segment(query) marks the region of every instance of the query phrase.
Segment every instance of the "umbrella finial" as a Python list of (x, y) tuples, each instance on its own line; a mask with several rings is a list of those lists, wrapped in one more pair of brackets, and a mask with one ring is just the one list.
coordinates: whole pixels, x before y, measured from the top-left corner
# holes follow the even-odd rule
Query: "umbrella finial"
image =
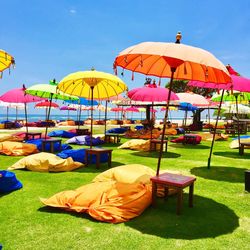
[(180, 44), (180, 41), (182, 37), (182, 35), (180, 31), (178, 31), (176, 35), (176, 42), (174, 43)]
[(54, 78), (54, 79), (49, 81), (50, 84), (53, 85), (57, 85), (59, 83), (55, 81), (57, 80)]

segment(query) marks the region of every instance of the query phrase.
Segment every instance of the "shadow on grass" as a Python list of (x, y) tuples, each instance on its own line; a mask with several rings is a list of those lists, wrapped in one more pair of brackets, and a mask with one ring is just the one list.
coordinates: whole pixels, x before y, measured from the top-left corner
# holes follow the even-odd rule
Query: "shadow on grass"
[(186, 144), (184, 145), (180, 143), (178, 144), (170, 144), (171, 147), (178, 148), (183, 148), (198, 149), (206, 149), (210, 148), (209, 146), (200, 144), (194, 145), (190, 144)]
[(199, 176), (203, 178), (208, 179), (220, 181), (224, 181), (238, 183), (243, 183), (244, 181), (244, 171), (248, 169), (231, 167), (211, 166), (209, 170), (206, 165), (203, 167), (198, 167), (191, 169), (191, 173), (197, 176)]
[(124, 163), (112, 161), (111, 166), (112, 167), (109, 167), (107, 162), (103, 163), (100, 163), (100, 167), (101, 168), (97, 169), (95, 164), (89, 164), (88, 167), (83, 167), (73, 170), (73, 172), (88, 173), (101, 173), (105, 171), (110, 169), (111, 168), (119, 166), (124, 165)]
[(237, 148), (237, 151), (225, 152), (213, 152), (214, 155), (216, 155), (224, 157), (232, 158), (245, 159), (250, 159), (250, 153), (248, 153), (244, 152), (244, 155), (239, 155), (239, 152)]
[(191, 240), (196, 239), (216, 237), (221, 235), (230, 233), (239, 227), (239, 218), (233, 211), (224, 205), (213, 200), (199, 196), (194, 196), (194, 208), (189, 208), (187, 203), (188, 197), (184, 194), (184, 201), (182, 213), (180, 216), (176, 215), (176, 197), (170, 197), (167, 202), (157, 199), (157, 208), (148, 208), (143, 214), (136, 218), (125, 223), (128, 226), (143, 233), (164, 238), (185, 239)]
[[(159, 152), (153, 151), (155, 152), (148, 152), (138, 151), (134, 151), (136, 152), (132, 152), (131, 154), (136, 156), (145, 157), (155, 158), (159, 158)], [(181, 154), (179, 154), (171, 152), (163, 152), (162, 157), (163, 158), (176, 158), (181, 157)]]

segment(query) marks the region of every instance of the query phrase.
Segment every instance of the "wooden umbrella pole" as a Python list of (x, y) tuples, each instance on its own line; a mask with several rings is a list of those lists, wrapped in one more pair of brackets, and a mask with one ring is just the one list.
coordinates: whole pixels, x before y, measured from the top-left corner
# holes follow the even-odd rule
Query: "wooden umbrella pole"
[[(104, 134), (106, 137), (106, 133), (107, 121), (107, 102), (108, 102), (106, 99), (105, 108), (105, 119), (104, 130)], [(106, 139), (106, 138), (105, 137), (105, 139)]]
[(223, 101), (224, 91), (225, 91), (223, 88), (222, 94), (219, 105), (218, 112), (215, 125), (213, 133), (212, 144), (211, 142), (210, 152), (208, 160), (208, 163), (207, 168), (210, 169), (211, 158), (214, 144), (217, 127), (218, 121), (220, 115), (222, 102)]
[(78, 124), (78, 129), (80, 129), (80, 125), (81, 115), (81, 108), (82, 108), (80, 103), (79, 108), (78, 121), (79, 121)]
[(240, 132), (239, 117), (238, 102), (238, 94), (235, 95), (236, 101), (236, 106), (237, 120), (237, 126), (238, 134), (237, 132), (238, 137), (239, 149), (239, 154), (240, 152)]
[[(92, 143), (93, 129), (93, 109), (91, 108), (91, 132), (90, 137), (91, 135), (90, 142), (90, 148), (92, 148)], [(94, 88), (95, 87), (91, 86), (91, 106), (92, 108), (93, 106), (93, 92)]]
[(173, 82), (174, 71), (175, 73), (176, 68), (171, 68), (171, 77), (169, 87), (169, 91), (167, 99), (166, 108), (164, 119), (163, 126), (163, 130), (161, 139), (160, 150), (158, 159), (157, 170), (156, 174), (158, 177), (159, 173), (161, 162), (163, 151), (164, 140), (165, 134), (166, 124), (168, 119), (168, 115), (169, 105), (171, 94)]
[(27, 111), (27, 103), (24, 103), (25, 111), (25, 115), (26, 129), (26, 133), (28, 133), (28, 124)]
[(52, 101), (53, 95), (53, 93), (50, 94), (49, 105), (48, 114), (46, 120), (46, 125), (45, 136), (45, 140), (46, 140), (48, 129), (48, 123), (50, 115)]

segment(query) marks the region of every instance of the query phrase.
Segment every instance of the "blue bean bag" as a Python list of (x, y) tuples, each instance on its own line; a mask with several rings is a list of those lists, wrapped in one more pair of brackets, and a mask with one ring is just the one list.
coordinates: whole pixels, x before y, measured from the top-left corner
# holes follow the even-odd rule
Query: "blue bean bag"
[(62, 130), (57, 130), (55, 131), (50, 131), (52, 132), (48, 133), (48, 136), (53, 137), (58, 137), (67, 138), (71, 138), (77, 135), (76, 133), (66, 131)]
[[(42, 149), (42, 140), (40, 139), (37, 139), (33, 140), (29, 140), (25, 142), (28, 143), (34, 144), (36, 145), (38, 150), (41, 151)], [(61, 146), (61, 150), (71, 149), (72, 147), (70, 145), (66, 144), (62, 144)], [(54, 144), (54, 149), (55, 151), (59, 151), (60, 150), (60, 146), (59, 142), (58, 142)], [(45, 145), (45, 150), (48, 151), (50, 151), (50, 145), (48, 144)]]
[(135, 126), (135, 128), (136, 130), (140, 130), (144, 128), (144, 126), (140, 125), (139, 125)]
[[(100, 145), (105, 143), (105, 141), (100, 139), (100, 137), (94, 138), (93, 136), (92, 139), (92, 146)], [(91, 136), (86, 136), (85, 139), (85, 145), (86, 145), (90, 146), (91, 142)]]
[(110, 133), (114, 133), (121, 134), (126, 132), (127, 130), (127, 128), (113, 128), (108, 130), (105, 132)]
[[(73, 150), (73, 149), (71, 150), (65, 150), (57, 154), (57, 156), (61, 157), (61, 158), (65, 159), (69, 157), (72, 157), (73, 160), (78, 162), (85, 163), (85, 149), (79, 149)], [(108, 154), (106, 153), (104, 153), (100, 155), (100, 161), (103, 163), (108, 161)], [(95, 164), (96, 162), (96, 155), (92, 155), (92, 159), (89, 154), (89, 161), (91, 164)]]
[[(250, 136), (248, 135), (244, 135), (239, 137), (241, 138), (239, 139), (246, 139), (250, 138)], [(236, 138), (233, 138), (233, 140), (238, 140), (238, 137), (234, 137)]]
[(23, 185), (22, 184), (18, 179), (17, 181), (15, 174), (12, 172), (7, 171), (3, 170), (1, 171), (0, 172), (0, 193), (6, 193), (22, 188)]

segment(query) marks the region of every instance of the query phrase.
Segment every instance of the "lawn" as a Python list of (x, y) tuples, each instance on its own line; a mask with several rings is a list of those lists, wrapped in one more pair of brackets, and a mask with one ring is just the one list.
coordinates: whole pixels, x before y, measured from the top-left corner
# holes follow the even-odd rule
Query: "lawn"
[[(170, 197), (167, 202), (161, 199), (158, 200), (156, 208), (148, 207), (142, 215), (125, 223), (111, 224), (96, 221), (86, 214), (72, 213), (46, 207), (39, 201), (39, 197), (49, 197), (60, 191), (74, 189), (88, 183), (98, 174), (108, 169), (107, 164), (102, 164), (98, 171), (93, 164), (86, 168), (81, 168), (72, 172), (54, 173), (42, 173), (27, 171), (15, 171), (18, 179), (22, 182), (24, 187), (19, 190), (6, 195), (0, 196), (0, 242), (3, 246), (3, 250), (34, 249), (150, 249), (249, 249), (250, 241), (250, 194), (244, 191), (244, 178), (245, 170), (249, 168), (250, 150), (245, 150), (244, 156), (239, 156), (238, 151), (229, 148), (229, 141), (216, 141), (214, 147), (210, 170), (206, 168), (210, 142), (202, 141), (201, 145), (186, 145), (169, 143), (168, 153), (164, 153), (160, 169), (178, 170), (184, 174), (191, 174), (197, 177), (194, 189), (194, 207), (189, 209), (187, 189), (184, 195), (183, 213), (179, 216), (176, 215), (176, 197)], [(113, 148), (112, 163), (113, 167), (125, 164), (139, 163), (156, 170), (158, 153), (117, 149), (117, 145), (107, 143), (104, 147)], [(12, 157), (0, 155), (1, 169), (5, 169), (22, 157)], [(122, 139), (123, 143), (128, 139)], [(101, 132), (96, 129), (96, 133)]]

